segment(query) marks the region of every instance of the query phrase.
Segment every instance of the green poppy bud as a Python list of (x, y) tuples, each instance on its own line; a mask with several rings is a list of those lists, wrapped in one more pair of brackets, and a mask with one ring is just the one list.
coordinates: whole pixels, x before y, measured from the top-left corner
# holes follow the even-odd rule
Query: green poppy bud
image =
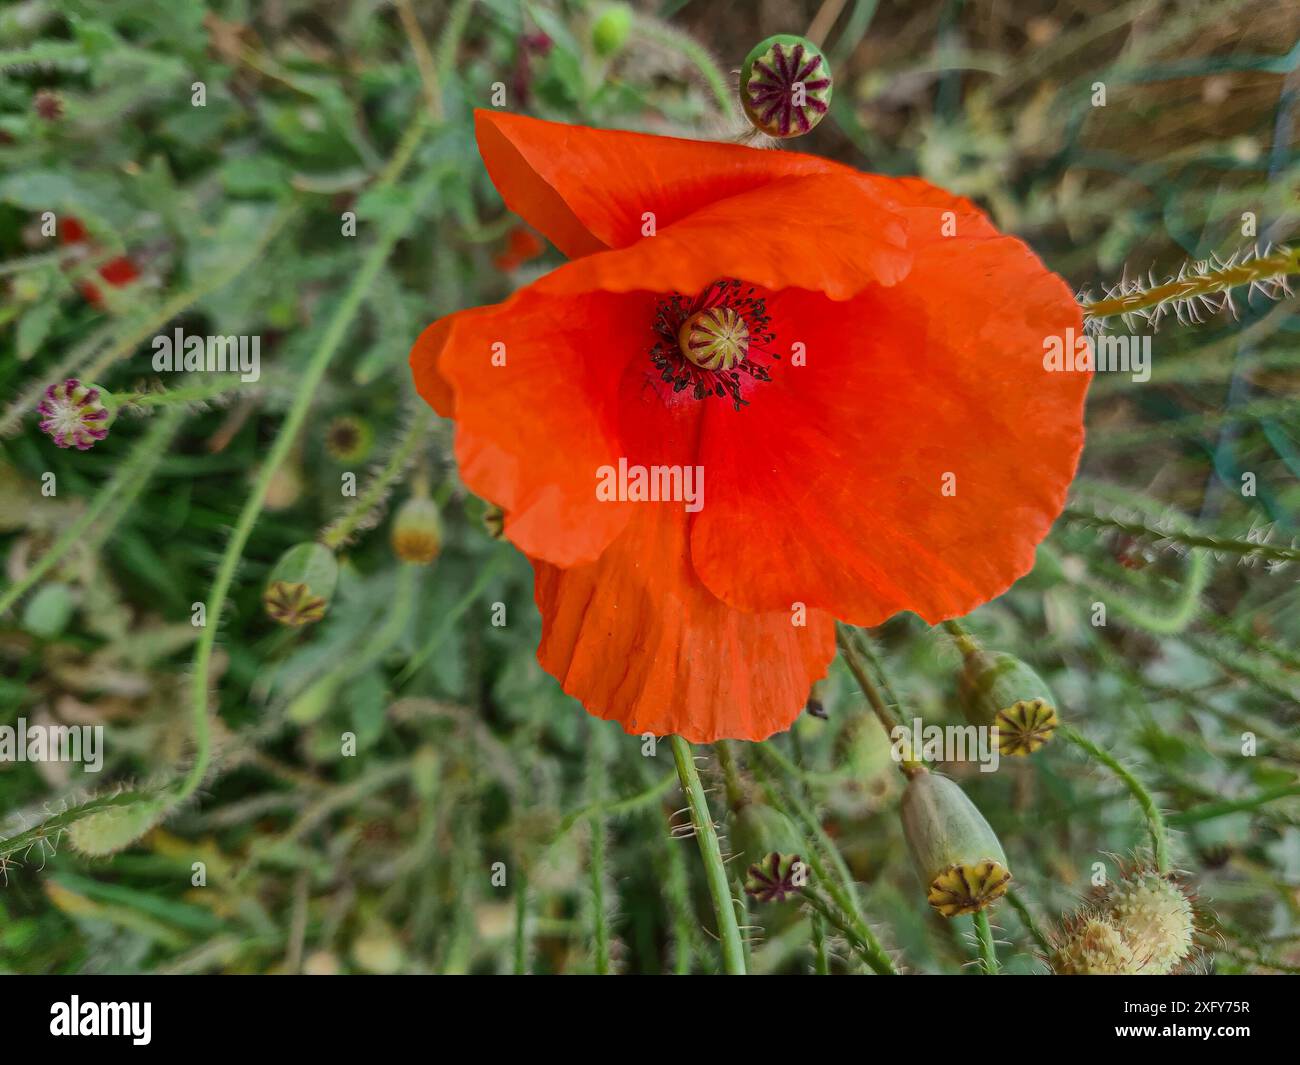
[(921, 769), (910, 777), (901, 802), (903, 829), (916, 869), (926, 889), (929, 904), (947, 918), (982, 910), (1006, 892), (1012, 878), (1000, 843), (985, 818), (954, 781)]
[(977, 725), (998, 727), (998, 752), (1008, 756), (1025, 756), (1031, 754), (1050, 740), (1058, 725), (1054, 697), (1044, 681), (1026, 664), (1014, 656), (1003, 652), (988, 652), (980, 650), (967, 655), (959, 683), (959, 691), (963, 711), (970, 722)]
[(333, 553), (319, 543), (302, 543), (291, 548), (283, 554), (273, 569), (263, 597), (264, 606), (269, 616), (279, 623), (291, 627), (298, 627), (318, 621), (324, 616), (337, 584), (338, 564)]
[(629, 36), (633, 20), (632, 9), (623, 3), (612, 3), (603, 7), (592, 25), (592, 43), (597, 54), (607, 59), (622, 50)]
[(399, 510), (394, 521), (392, 533), (392, 544), (395, 552), (402, 561), (417, 564), (428, 564), (436, 559), (440, 551), (442, 540), (441, 524), (437, 505), (426, 496), (417, 495), (408, 499)]
[(151, 795), (140, 793), (127, 802), (95, 811), (73, 822), (67, 829), (68, 839), (75, 850), (90, 857), (106, 857), (123, 850), (140, 839), (163, 819), (171, 806), (170, 798), (156, 794)]
[(820, 50), (808, 39), (792, 35), (775, 35), (764, 40), (749, 53), (742, 67), (740, 82), (741, 101), (745, 114), (756, 128), (771, 137), (784, 139), (809, 133), (828, 112), (832, 93), (832, 80), (828, 62)]

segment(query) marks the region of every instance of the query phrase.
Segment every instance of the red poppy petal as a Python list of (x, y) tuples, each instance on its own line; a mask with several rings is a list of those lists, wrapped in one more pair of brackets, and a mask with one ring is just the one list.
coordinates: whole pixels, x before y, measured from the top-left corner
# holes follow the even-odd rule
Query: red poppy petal
[(757, 741), (789, 727), (803, 707), (813, 682), (823, 675), (834, 652), (834, 626), (831, 617), (815, 610), (798, 619), (788, 609), (756, 614), (735, 610), (714, 597), (694, 575), (687, 556), (685, 511), (672, 504), (637, 504), (638, 510), (621, 536), (592, 564), (566, 569), (535, 561), (535, 597), (544, 620), (538, 659), (593, 715), (618, 721), (628, 733), (678, 734), (695, 743), (731, 738)]
[[(456, 448), (462, 476), (468, 488), (506, 510), (505, 535), (524, 552), (564, 567), (591, 560), (621, 531), (628, 519), (627, 504), (597, 500), (597, 470), (618, 461), (618, 403), (627, 365), (644, 359), (656, 302), (649, 294), (546, 296), (530, 285), (502, 304), (453, 315), (426, 329), (411, 356), (419, 392), (444, 414), (453, 406), (458, 425)], [(645, 323), (641, 331), (628, 329), (632, 322)]]
[(645, 213), (652, 212), (660, 230), (716, 200), (750, 191), (778, 177), (850, 170), (809, 155), (621, 131), (610, 131), (553, 123), (499, 111), (477, 110), (474, 118), (479, 149), (492, 179), (509, 208), (545, 235), (571, 259), (607, 248), (625, 247), (641, 239)]
[[(692, 529), (692, 559), (701, 578), (715, 594), (743, 609), (774, 609), (798, 600), (859, 624), (876, 624), (900, 610), (914, 610), (930, 622), (963, 614), (1002, 592), (1032, 567), (1035, 549), (1061, 510), (1083, 444), (1082, 409), (1090, 374), (1046, 372), (1043, 363), (1045, 338), (1081, 328), (1080, 311), (1066, 286), (1017, 239), (938, 239), (920, 252), (907, 279), (890, 290), (869, 289), (847, 304), (790, 289), (767, 302), (780, 342), (805, 344), (806, 366), (782, 365), (740, 413), (716, 405), (705, 418), (700, 447), (709, 493)], [(956, 495), (942, 495), (944, 473), (956, 474)]]
[(125, 256), (121, 256), (109, 261), (100, 268), (99, 273), (104, 280), (115, 287), (122, 287), (138, 279), (139, 274), (133, 262)]
[(833, 299), (847, 299), (872, 282), (891, 286), (905, 275), (911, 264), (904, 220), (861, 183), (838, 174), (817, 174), (808, 176), (780, 178), (754, 190), (714, 202), (626, 248), (585, 257), (543, 277), (536, 285), (543, 291), (565, 293), (600, 288), (613, 293), (638, 289), (693, 294), (719, 278), (737, 278), (772, 290), (791, 286), (824, 292)]

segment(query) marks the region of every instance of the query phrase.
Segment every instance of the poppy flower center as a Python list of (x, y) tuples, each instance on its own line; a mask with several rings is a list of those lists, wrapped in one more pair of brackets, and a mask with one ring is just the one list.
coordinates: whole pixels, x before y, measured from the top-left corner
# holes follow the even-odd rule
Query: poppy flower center
[(658, 338), (650, 351), (651, 360), (660, 372), (661, 380), (672, 385), (674, 394), (689, 390), (693, 398), (730, 397), (736, 410), (747, 404), (752, 381), (770, 381), (766, 360), (780, 358), (768, 348), (774, 339), (764, 299), (737, 280), (720, 280), (712, 283), (693, 298), (677, 293), (660, 301), (653, 328)]
[(699, 368), (706, 370), (729, 370), (745, 358), (748, 349), (749, 331), (742, 316), (730, 307), (716, 307), (693, 315), (684, 322), (678, 334), (679, 344), (682, 354)]

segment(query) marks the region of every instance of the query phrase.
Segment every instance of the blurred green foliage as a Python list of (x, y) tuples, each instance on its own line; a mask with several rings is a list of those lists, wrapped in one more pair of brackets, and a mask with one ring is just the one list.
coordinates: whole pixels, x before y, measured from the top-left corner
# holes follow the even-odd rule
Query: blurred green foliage
[[(774, 32), (818, 30), (838, 77), (832, 115), (801, 148), (888, 173), (915, 173), (976, 199), (1080, 289), (1240, 247), (1243, 211), (1255, 214), (1261, 241), (1292, 236), (1300, 160), (1294, 146), (1299, 13), (1265, 0), (995, 3), (639, 4), (621, 41), (622, 15), (597, 2), (282, 0), (273, 4), (187, 0), (17, 0), (0, 10), (0, 513), (6, 588), (14, 588), (69, 528), (76, 543), (0, 621), (0, 720), (105, 725), (111, 740), (98, 779), (65, 764), (0, 764), (0, 947), (6, 972), (713, 971), (719, 963), (697, 853), (668, 832), (683, 819), (671, 755), (584, 714), (535, 663), (539, 627), (526, 560), (484, 530), (484, 505), (458, 483), (449, 436), (412, 395), (405, 359), (417, 332), (442, 313), (498, 299), (559, 261), (556, 253), (501, 269), (514, 227), (477, 161), (470, 114), (504, 84), (509, 107), (553, 119), (700, 136), (735, 134), (730, 75), (754, 42)], [(1073, 502), (1029, 577), (969, 621), (982, 642), (1028, 659), (1056, 690), (1061, 716), (1132, 768), (1169, 816), (1176, 860), (1200, 896), (1205, 967), (1244, 972), (1300, 969), (1299, 604), (1294, 567), (1242, 544), (1251, 535), (1290, 545), (1300, 509), (1300, 350), (1290, 304), (1254, 304), (1198, 327), (1164, 326), (1150, 383), (1098, 380), (1088, 409), (1090, 440)], [(837, 662), (823, 696), (827, 719), (805, 716), (764, 755), (737, 745), (744, 788), (768, 784), (812, 811), (853, 875), (870, 925), (907, 970), (961, 972), (974, 957), (968, 922), (930, 914), (905, 856), (896, 809), (901, 781), (856, 683)], [(1148, 845), (1141, 813), (1115, 776), (1061, 741), (992, 775), (951, 767), (1002, 839), (1027, 913), (1046, 929), (1087, 890), (1094, 868)], [(198, 629), (192, 624), (257, 471), (331, 325), (346, 332), (241, 559), (217, 640), (215, 756), (199, 793), (111, 859), (78, 854), (68, 830), (91, 795), (110, 811), (172, 784), (192, 756), (188, 679)], [(947, 637), (903, 615), (873, 635), (904, 715), (955, 723), (957, 657)], [(262, 379), (196, 398), (151, 371), (148, 339), (178, 326), (191, 333), (262, 337)], [(341, 551), (338, 584), (323, 622), (280, 629), (262, 612), (262, 587), (281, 553), (322, 535)], [(37, 430), (33, 407), (44, 386), (72, 375), (139, 397), (91, 452), (61, 451)], [(443, 509), (444, 547), (435, 567), (400, 566), (388, 545), (386, 511), (425, 482)], [(805, 973), (815, 964), (808, 920), (789, 905), (751, 912), (753, 969)], [(1008, 971), (1040, 971), (1033, 932), (1015, 909), (994, 911)], [(353, 314), (337, 317), (368, 253), (398, 235)], [(88, 299), (83, 284), (117, 256), (129, 257), (140, 277)], [(75, 243), (41, 234), (42, 212), (79, 220), (89, 236)], [(842, 943), (831, 941), (830, 968), (857, 969)], [(375, 442), (360, 454), (342, 419)], [(1107, 83), (1107, 107), (1090, 105), (1094, 83)], [(1106, 627), (1090, 623), (1095, 601), (1109, 605)], [(1182, 545), (1190, 529), (1219, 549)]]

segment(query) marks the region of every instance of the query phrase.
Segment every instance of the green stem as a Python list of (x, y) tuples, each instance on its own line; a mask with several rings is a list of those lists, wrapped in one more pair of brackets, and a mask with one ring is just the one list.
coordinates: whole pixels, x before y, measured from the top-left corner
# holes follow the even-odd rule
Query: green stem
[(1300, 547), (1261, 543), (1240, 539), (1218, 536), (1210, 533), (1190, 530), (1166, 529), (1140, 521), (1132, 521), (1099, 515), (1083, 508), (1067, 507), (1062, 516), (1070, 523), (1087, 527), (1113, 529), (1133, 537), (1152, 538), (1195, 548), (1203, 548), (1227, 554), (1251, 555), (1264, 560), (1285, 562), (1300, 561)]
[(528, 975), (527, 903), (527, 882), (526, 873), (521, 870), (515, 876), (514, 971), (515, 975)]
[(100, 489), (89, 506), (69, 525), (55, 542), (27, 571), (23, 576), (0, 595), (0, 617), (67, 555), (75, 547), (84, 542), (87, 533), (116, 501), (135, 496), (142, 489), (167, 451), (168, 442), (179, 427), (183, 411), (170, 411), (158, 418), (136, 444), (110, 481)]
[(1255, 795), (1238, 799), (1229, 799), (1204, 804), (1185, 811), (1173, 814), (1168, 818), (1169, 824), (1182, 825), (1201, 822), (1232, 814), (1256, 809), (1278, 799), (1300, 795), (1300, 783), (1292, 783), (1267, 789)]
[(1300, 249), (1282, 249), (1267, 256), (1179, 278), (1134, 294), (1099, 300), (1083, 304), (1086, 319), (1099, 319), (1151, 309), (1163, 304), (1224, 292), (1232, 288), (1283, 275), (1300, 273)]
[(745, 975), (744, 951), (716, 832), (690, 744), (679, 736), (673, 735), (670, 739), (679, 779), (687, 799), (715, 913), (723, 954), (724, 969), (728, 975)]
[(814, 952), (814, 974), (819, 975), (829, 975), (829, 963), (826, 948), (825, 939), (824, 920), (819, 913), (814, 912), (810, 917), (811, 935)]
[(804, 902), (818, 915), (843, 935), (856, 954), (878, 975), (897, 975), (896, 969), (879, 943), (872, 935), (862, 936), (862, 928), (824, 898), (813, 887), (806, 887), (802, 894)]
[(1110, 754), (1075, 730), (1072, 726), (1061, 724), (1058, 728), (1058, 733), (1077, 746), (1088, 755), (1108, 768), (1124, 783), (1141, 808), (1147, 821), (1158, 871), (1167, 874), (1171, 868), (1169, 845), (1165, 820), (1150, 792), (1132, 773)]
[(1006, 896), (1008, 902), (1016, 911), (1025, 927), (1041, 951), (1045, 954), (1050, 954), (1052, 950), (1051, 943), (1041, 929), (1027, 905), (1017, 892), (1009, 891)]
[(407, 468), (423, 443), (433, 423), (433, 413), (421, 402), (420, 407), (412, 417), (394, 445), (385, 463), (342, 514), (333, 520), (321, 533), (319, 539), (324, 546), (336, 550), (345, 545), (387, 497), (394, 483)]
[(238, 376), (233, 374), (204, 383), (184, 384), (166, 390), (132, 393), (111, 394), (111, 402), (116, 408), (128, 407), (149, 408), (207, 401), (246, 385)]
[(368, 291), (402, 235), (415, 207), (421, 202), (421, 195), (414, 195), (407, 208), (377, 239), (332, 317), (323, 336), (301, 376), (295, 398), (248, 496), (224, 551), (206, 601), (206, 624), (198, 642), (192, 667), (191, 712), (195, 741), (195, 758), (181, 786), (181, 799), (195, 793), (206, 775), (211, 756), (211, 736), (208, 713), (211, 658), (226, 599), (251, 532), (262, 511), (275, 474), (288, 457), (309, 410), (316, 391), (332, 359), (337, 352)]
[[(857, 641), (857, 633), (849, 627), (837, 622), (836, 637), (842, 658), (861, 687), (887, 736), (892, 742), (895, 729), (902, 727), (898, 719), (890, 708), (870, 673), (867, 660), (869, 654), (862, 650)], [(899, 762), (899, 769), (907, 776), (912, 775), (920, 764), (917, 760), (904, 759)]]
[(964, 626), (954, 618), (942, 622), (942, 627), (952, 635), (962, 655), (968, 657), (979, 653), (980, 647), (978, 643)]
[[(605, 894), (605, 874), (606, 838), (604, 817), (598, 815), (591, 817), (590, 830), (591, 834), (589, 853), (592, 899), (593, 937), (596, 975), (609, 975), (611, 971), (610, 947)], [(604, 799), (606, 770), (604, 760), (604, 723), (589, 719), (590, 730), (587, 773), (590, 800), (599, 805)]]
[(987, 911), (982, 909), (974, 913), (974, 926), (980, 950), (981, 971), (985, 975), (997, 975), (1000, 971), (994, 942)]

